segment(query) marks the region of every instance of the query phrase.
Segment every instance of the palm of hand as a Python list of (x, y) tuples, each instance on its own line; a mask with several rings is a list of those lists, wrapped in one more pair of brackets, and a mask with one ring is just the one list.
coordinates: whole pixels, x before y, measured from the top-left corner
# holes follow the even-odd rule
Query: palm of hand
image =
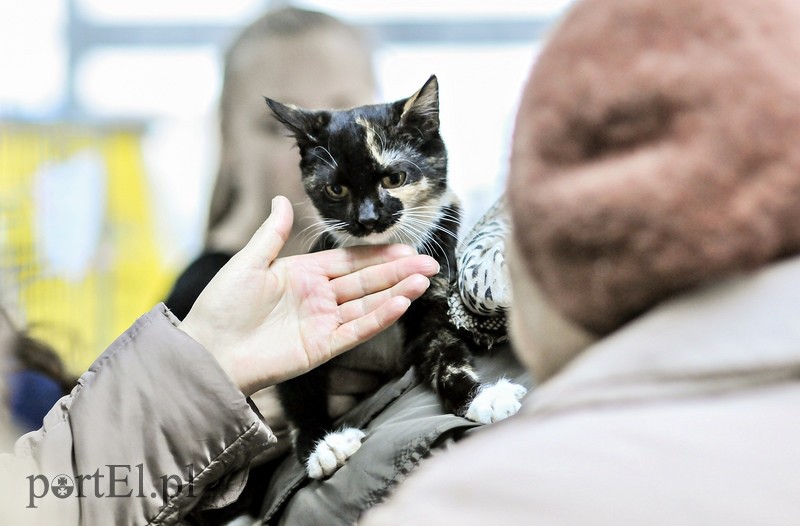
[[(336, 295), (330, 280), (316, 263), (298, 257), (275, 261), (269, 268), (247, 266), (243, 268), (223, 269), (221, 273), (231, 271), (229, 276), (220, 276), (233, 280), (223, 304), (215, 306), (214, 327), (208, 327), (219, 336), (227, 336), (218, 344), (237, 348), (236, 363), (230, 364), (239, 385), (254, 385), (252, 390), (295, 376), (332, 358), (332, 338), (341, 323)], [(264, 378), (261, 371), (272, 371), (275, 378)], [(250, 312), (240, 312), (243, 307)]]
[(254, 236), (249, 244), (226, 264), (204, 290), (182, 323), (180, 328), (209, 350), (238, 387), (247, 394), (299, 375), (370, 338), (397, 320), (407, 309), (411, 300), (420, 296), (429, 284), (427, 277), (439, 272), (438, 264), (431, 257), (416, 255), (413, 249), (405, 245), (361, 247), (333, 250), (275, 260), (291, 227), (291, 206), (281, 197), (276, 210)]
[[(336, 336), (343, 323), (336, 292), (332, 281), (315, 262), (305, 261), (301, 258), (289, 258), (274, 262), (265, 279), (265, 289), (272, 289), (272, 294), (266, 294), (265, 299), (274, 303), (270, 315), (265, 321), (264, 327), (271, 337), (286, 342), (297, 342), (296, 344), (283, 348), (283, 352), (291, 354), (289, 362), (297, 364), (297, 371), (285, 371), (293, 376), (325, 362), (334, 356), (337, 347)], [(266, 298), (280, 298), (277, 302)]]

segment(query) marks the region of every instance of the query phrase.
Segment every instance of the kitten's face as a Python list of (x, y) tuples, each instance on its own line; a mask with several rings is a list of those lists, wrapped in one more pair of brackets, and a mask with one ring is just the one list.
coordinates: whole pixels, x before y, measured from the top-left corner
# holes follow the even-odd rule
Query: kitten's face
[(447, 191), (446, 172), (446, 151), (439, 133), (438, 104), (438, 85), (434, 76), (419, 91), (408, 98), (393, 103), (365, 106), (343, 111), (308, 111), (267, 100), (276, 117), (290, 129), (296, 138), (301, 155), (300, 165), (305, 189), (325, 223), (327, 230), (343, 244), (398, 242), (410, 243), (426, 233), (428, 223), (435, 219)]
[[(223, 97), (220, 171), (247, 195), (236, 198), (227, 212), (221, 203), (214, 210), (215, 219), (222, 220), (209, 227), (209, 244), (214, 248), (232, 252), (239, 251), (268, 213), (263, 208), (277, 195), (284, 195), (294, 204), (295, 218), (291, 236), (280, 253), (286, 255), (304, 253), (309, 249), (298, 233), (314, 223), (309, 219), (315, 211), (302, 187), (294, 139), (287, 137), (286, 129), (258, 104), (263, 93), (272, 93), (281, 100), (312, 108), (333, 108), (342, 109), (373, 102), (375, 90), (370, 65), (370, 54), (350, 31), (337, 27), (321, 27), (308, 30), (301, 35), (261, 35), (237, 49), (232, 57)], [(252, 205), (259, 209), (249, 211)]]

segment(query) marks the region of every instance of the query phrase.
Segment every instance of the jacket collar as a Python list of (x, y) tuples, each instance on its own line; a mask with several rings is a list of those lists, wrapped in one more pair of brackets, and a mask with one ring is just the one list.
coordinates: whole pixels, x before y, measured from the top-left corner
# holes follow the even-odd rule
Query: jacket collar
[(600, 404), (622, 403), (724, 392), (800, 378), (800, 257), (794, 257), (746, 275), (739, 276), (667, 301), (605, 338), (591, 345), (561, 372), (535, 390), (526, 411), (543, 414)]

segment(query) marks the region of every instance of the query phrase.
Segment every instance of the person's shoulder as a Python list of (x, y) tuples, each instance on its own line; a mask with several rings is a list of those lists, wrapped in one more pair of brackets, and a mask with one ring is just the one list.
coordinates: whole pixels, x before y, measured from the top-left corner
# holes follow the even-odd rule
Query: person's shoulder
[(204, 252), (189, 264), (176, 280), (170, 293), (164, 302), (176, 317), (183, 319), (189, 311), (202, 291), (225, 264), (232, 258), (233, 254), (225, 252), (215, 251), (211, 252)]

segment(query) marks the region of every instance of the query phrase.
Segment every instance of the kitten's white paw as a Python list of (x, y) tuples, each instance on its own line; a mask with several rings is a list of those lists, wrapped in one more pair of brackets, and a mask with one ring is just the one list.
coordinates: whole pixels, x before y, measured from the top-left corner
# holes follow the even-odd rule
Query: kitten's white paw
[(366, 435), (363, 431), (353, 428), (345, 428), (339, 431), (327, 434), (316, 446), (306, 463), (306, 470), (310, 478), (317, 479), (327, 478), (344, 465), (348, 458), (354, 454), (361, 446), (361, 442)]
[(500, 379), (495, 384), (483, 386), (470, 404), (466, 413), (466, 418), (479, 423), (486, 424), (499, 421), (517, 413), (521, 406), (520, 401), (527, 393), (527, 389), (521, 385), (513, 383), (506, 379)]

